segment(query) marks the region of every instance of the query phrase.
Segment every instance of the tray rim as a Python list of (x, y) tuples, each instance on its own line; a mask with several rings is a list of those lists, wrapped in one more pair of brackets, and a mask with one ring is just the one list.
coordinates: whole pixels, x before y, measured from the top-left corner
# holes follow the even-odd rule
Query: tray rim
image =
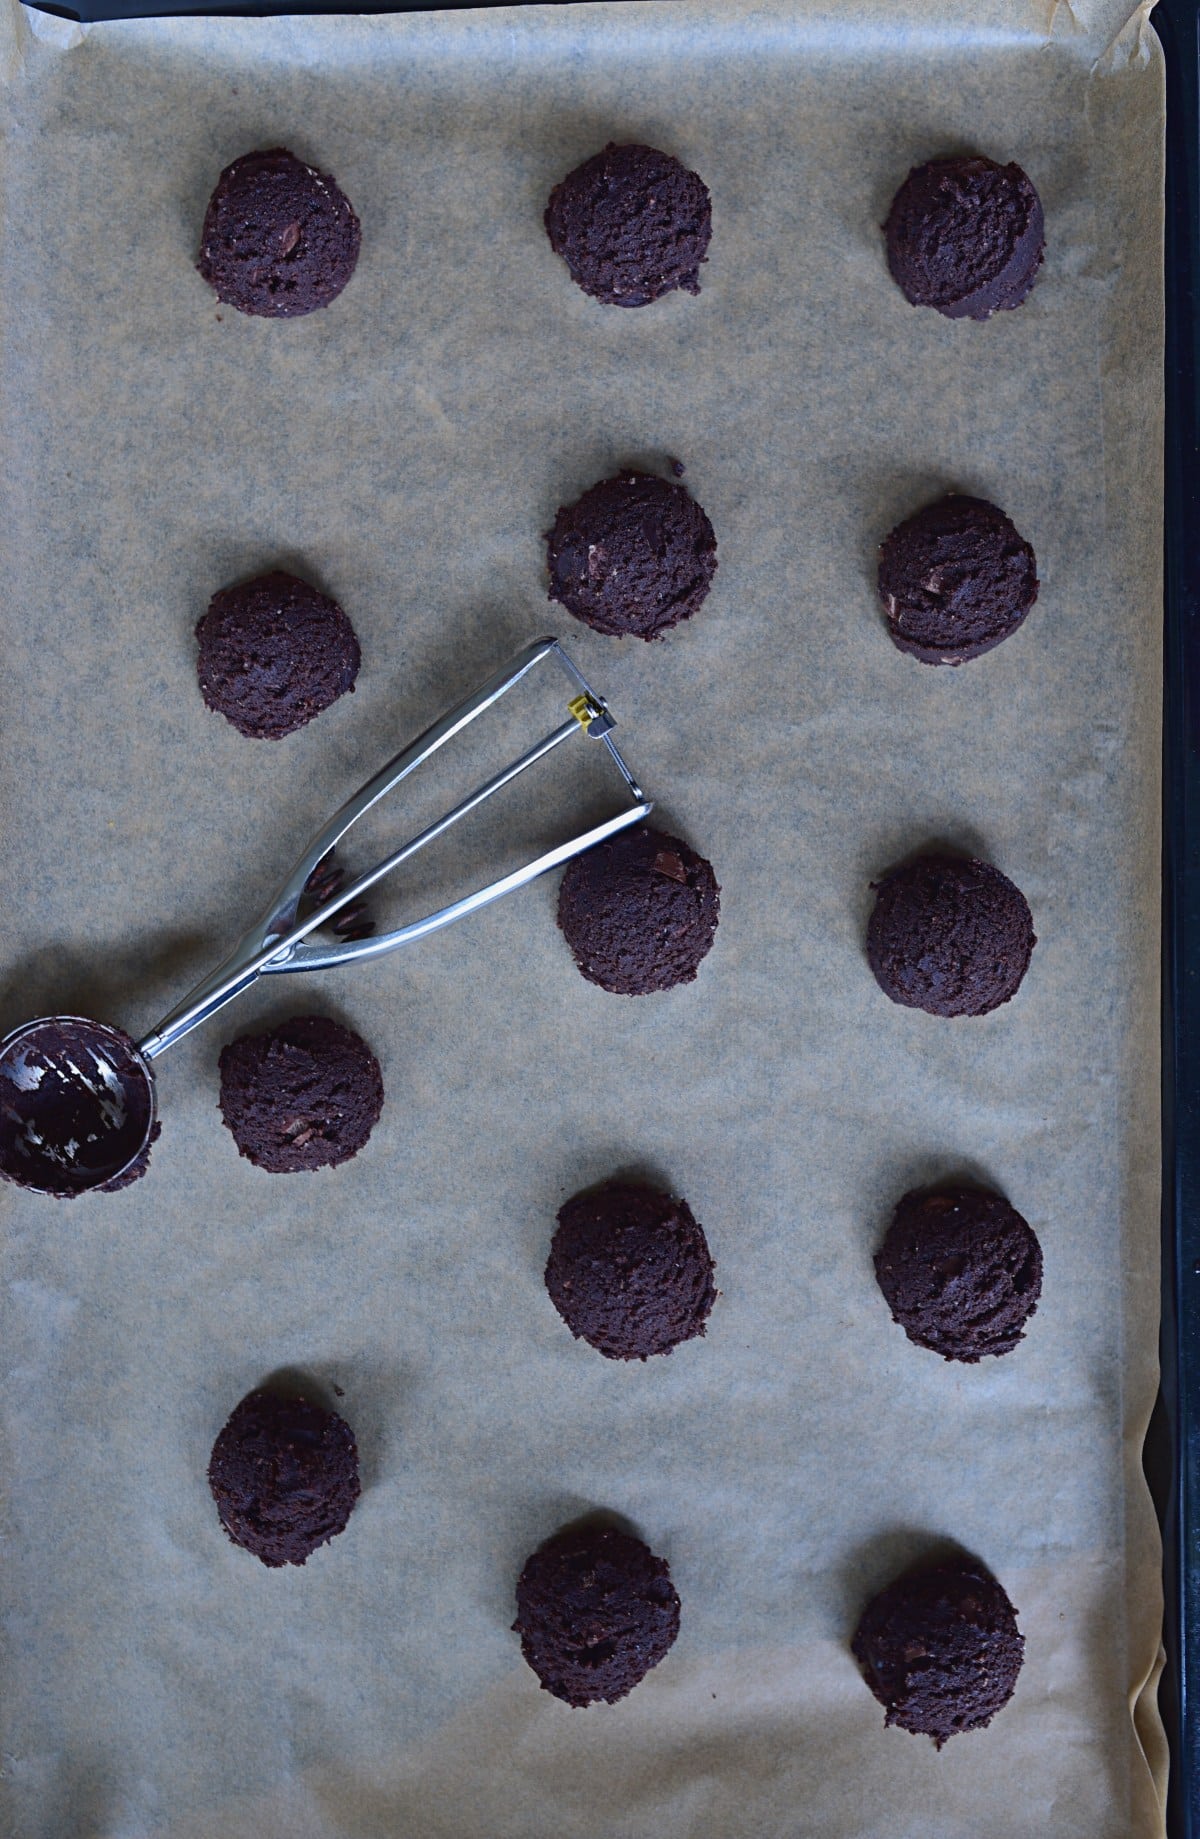
[(1200, 416), (1197, 412), (1197, 272), (1200, 254), (1200, 0), (1160, 0), (1150, 17), (1163, 48), (1166, 72), (1165, 362), (1163, 912), (1163, 1184), (1161, 1384), (1147, 1467), (1163, 1527), (1166, 1665), (1159, 1698), (1171, 1748), (1167, 1830), (1172, 1839), (1194, 1839), (1200, 1828), (1200, 1710), (1190, 1684), (1200, 1660), (1200, 1420), (1200, 1045), (1200, 836), (1194, 816), (1200, 796), (1200, 716), (1194, 690), (1200, 668), (1200, 558), (1186, 537), (1200, 497)]
[[(1167, 1839), (1200, 1839), (1200, 1684), (1200, 1568), (1200, 544), (1187, 538), (1200, 521), (1200, 0), (1155, 0), (1147, 15), (1163, 50), (1166, 86), (1163, 599), (1164, 603), (1162, 813), (1162, 1214), (1160, 1387), (1142, 1458), (1163, 1538), (1165, 1666), (1157, 1690), (1170, 1756), (1166, 1818)], [(400, 14), (544, 4), (571, 6), (582, 0), (252, 0), (78, 0), (20, 0), (24, 7), (80, 24), (174, 17)]]

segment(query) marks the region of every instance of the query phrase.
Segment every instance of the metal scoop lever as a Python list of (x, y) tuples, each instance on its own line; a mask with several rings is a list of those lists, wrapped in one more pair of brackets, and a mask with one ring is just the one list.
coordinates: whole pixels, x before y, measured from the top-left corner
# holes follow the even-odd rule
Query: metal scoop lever
[[(152, 1060), (263, 974), (326, 969), (391, 952), (480, 909), (646, 816), (651, 808), (612, 739), (614, 718), (554, 637), (532, 643), (388, 763), (341, 808), (317, 834), (275, 894), (266, 915), (245, 933), (227, 959), (172, 1010), (138, 1046)], [(565, 742), (580, 734), (601, 741), (615, 766), (631, 803), (615, 816), (540, 855), (536, 859), (423, 918), (387, 933), (360, 940), (304, 943), (338, 913)], [(296, 916), (303, 893), (315, 869), (360, 818), (548, 658), (562, 667), (576, 693), (567, 704), (567, 719), (439, 818), (299, 920)]]

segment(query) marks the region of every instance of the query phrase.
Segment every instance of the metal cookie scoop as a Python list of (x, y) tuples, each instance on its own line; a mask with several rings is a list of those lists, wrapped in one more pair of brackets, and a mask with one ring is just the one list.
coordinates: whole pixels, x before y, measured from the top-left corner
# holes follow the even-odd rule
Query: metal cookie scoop
[[(265, 974), (323, 969), (383, 955), (474, 912), (647, 816), (651, 808), (612, 739), (613, 717), (554, 637), (531, 644), (378, 772), (323, 826), (277, 891), (263, 917), (245, 932), (226, 959), (136, 1044), (118, 1028), (67, 1014), (25, 1023), (0, 1040), (0, 1175), (37, 1192), (65, 1198), (119, 1182), (150, 1144), (157, 1124), (153, 1060)], [(408, 925), (368, 938), (305, 942), (390, 873), (572, 737), (581, 734), (600, 741), (619, 775), (629, 804), (615, 816), (575, 836), (514, 871)], [(298, 917), (302, 899), (319, 865), (362, 816), (548, 658), (564, 671), (572, 691), (563, 722), (399, 848)]]

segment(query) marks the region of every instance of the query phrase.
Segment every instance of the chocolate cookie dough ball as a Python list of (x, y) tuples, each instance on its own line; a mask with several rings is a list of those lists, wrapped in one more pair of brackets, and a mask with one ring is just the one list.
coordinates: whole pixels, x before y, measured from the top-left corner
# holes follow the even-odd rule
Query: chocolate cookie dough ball
[(520, 1634), (523, 1655), (546, 1691), (574, 1707), (621, 1700), (665, 1657), (680, 1631), (680, 1603), (665, 1560), (654, 1555), (641, 1540), (611, 1527), (582, 1527), (556, 1534), (527, 1560), (516, 1588), (518, 1616), (512, 1627)]
[(221, 300), (249, 316), (298, 317), (330, 304), (348, 283), (358, 259), (361, 237), (359, 218), (331, 176), (305, 164), (285, 149), (275, 148), (242, 156), (222, 171), (206, 212), (197, 267)]
[(549, 241), (583, 291), (603, 303), (627, 307), (641, 307), (678, 288), (698, 294), (700, 264), (706, 259), (711, 233), (711, 198), (701, 179), (672, 156), (642, 144), (610, 144), (563, 179), (551, 192), (544, 219)]
[(342, 1418), (297, 1396), (287, 1397), (259, 1389), (242, 1400), (214, 1442), (207, 1478), (223, 1525), (231, 1541), (255, 1555), (265, 1566), (303, 1565), (312, 1552), (344, 1530), (360, 1493), (357, 1451), (353, 1432)]
[(279, 570), (219, 591), (197, 625), (199, 686), (206, 704), (249, 738), (280, 739), (300, 728), (353, 689), (362, 657), (350, 620), (340, 606), (305, 581)]
[(683, 486), (645, 473), (625, 472), (591, 487), (574, 505), (560, 508), (547, 539), (551, 597), (599, 633), (616, 636), (635, 635), (649, 642), (695, 613), (707, 597), (717, 566), (715, 533), (707, 516)]
[(373, 1053), (357, 1034), (324, 1016), (293, 1018), (262, 1034), (239, 1038), (222, 1050), (219, 1061), (221, 1113), (242, 1154), (258, 1168), (280, 1173), (314, 1170), (344, 1163), (364, 1147), (381, 1112), (384, 1094), (380, 1067)]
[(1033, 1229), (1002, 1196), (982, 1190), (955, 1186), (937, 1191), (908, 1193), (898, 1202), (892, 1222), (874, 1261), (878, 1283), (895, 1319), (912, 1341), (949, 1359), (973, 1364), (986, 1355), (1000, 1356), (1012, 1350), (1023, 1337), (1025, 1325), (1036, 1309), (1042, 1286), (1042, 1252)]
[(1018, 1630), (1014, 1608), (1000, 1584), (981, 1565), (964, 1561), (918, 1567), (898, 1579), (868, 1603), (852, 1640), (852, 1650), (875, 1697), (886, 1709), (885, 1723), (931, 1737), (937, 1749), (953, 1735), (984, 1727), (1011, 1698), (1022, 1665), (1024, 1641)]
[(1011, 999), (1025, 976), (1036, 940), (1029, 906), (1019, 889), (992, 865), (978, 860), (930, 854), (891, 871), (879, 885), (867, 936), (867, 960), (881, 988), (895, 1003), (944, 1017), (982, 1016)]
[(719, 917), (719, 886), (710, 863), (676, 838), (647, 826), (625, 831), (574, 860), (567, 866), (560, 888), (557, 920), (584, 978), (611, 992), (636, 995), (666, 990), (694, 979), (700, 963), (711, 948)]
[(1001, 509), (985, 500), (956, 493), (924, 508), (892, 530), (879, 549), (878, 590), (890, 636), (897, 647), (928, 664), (956, 666), (996, 647), (1021, 625), (1036, 600), (1039, 586), (1034, 552)]
[(704, 1234), (686, 1202), (645, 1186), (615, 1182), (599, 1190), (574, 1196), (560, 1211), (545, 1273), (547, 1291), (571, 1332), (611, 1359), (631, 1360), (669, 1353), (681, 1342), (702, 1335), (715, 1298), (714, 1265)]
[(1000, 165), (979, 155), (934, 160), (913, 169), (895, 196), (885, 226), (888, 264), (893, 277), (911, 304), (932, 307), (949, 318), (987, 319), (993, 312), (1018, 307), (1031, 290), (1043, 258), (1044, 224), (1042, 205), (1031, 180), (1017, 164)]

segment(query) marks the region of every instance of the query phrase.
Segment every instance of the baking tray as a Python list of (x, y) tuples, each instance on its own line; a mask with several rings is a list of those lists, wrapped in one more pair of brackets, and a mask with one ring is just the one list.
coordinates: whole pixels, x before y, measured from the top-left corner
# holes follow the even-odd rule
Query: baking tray
[(1193, 0), (1163, 0), (1151, 16), (1164, 48), (1167, 75), (1165, 644), (1164, 727), (1164, 1196), (1161, 1433), (1149, 1453), (1163, 1517), (1167, 1612), (1165, 1634), (1168, 1662), (1160, 1697), (1171, 1740), (1172, 1760), (1168, 1807), (1169, 1831), (1180, 1839), (1193, 1839), (1200, 1830), (1200, 1557), (1200, 952), (1200, 553), (1195, 537), (1200, 499), (1200, 420), (1197, 413), (1197, 342), (1200, 337), (1200, 95), (1200, 9)]
[[(115, 10), (114, 13), (108, 13), (108, 15), (101, 15), (101, 13), (96, 13), (96, 15), (90, 15), (90, 17), (130, 17), (130, 13), (126, 13), (122, 15)], [(230, 11), (243, 11), (243, 9), (230, 9)], [(203, 11), (211, 11), (207, 6)], [(151, 9), (151, 11), (160, 11), (160, 9)]]

